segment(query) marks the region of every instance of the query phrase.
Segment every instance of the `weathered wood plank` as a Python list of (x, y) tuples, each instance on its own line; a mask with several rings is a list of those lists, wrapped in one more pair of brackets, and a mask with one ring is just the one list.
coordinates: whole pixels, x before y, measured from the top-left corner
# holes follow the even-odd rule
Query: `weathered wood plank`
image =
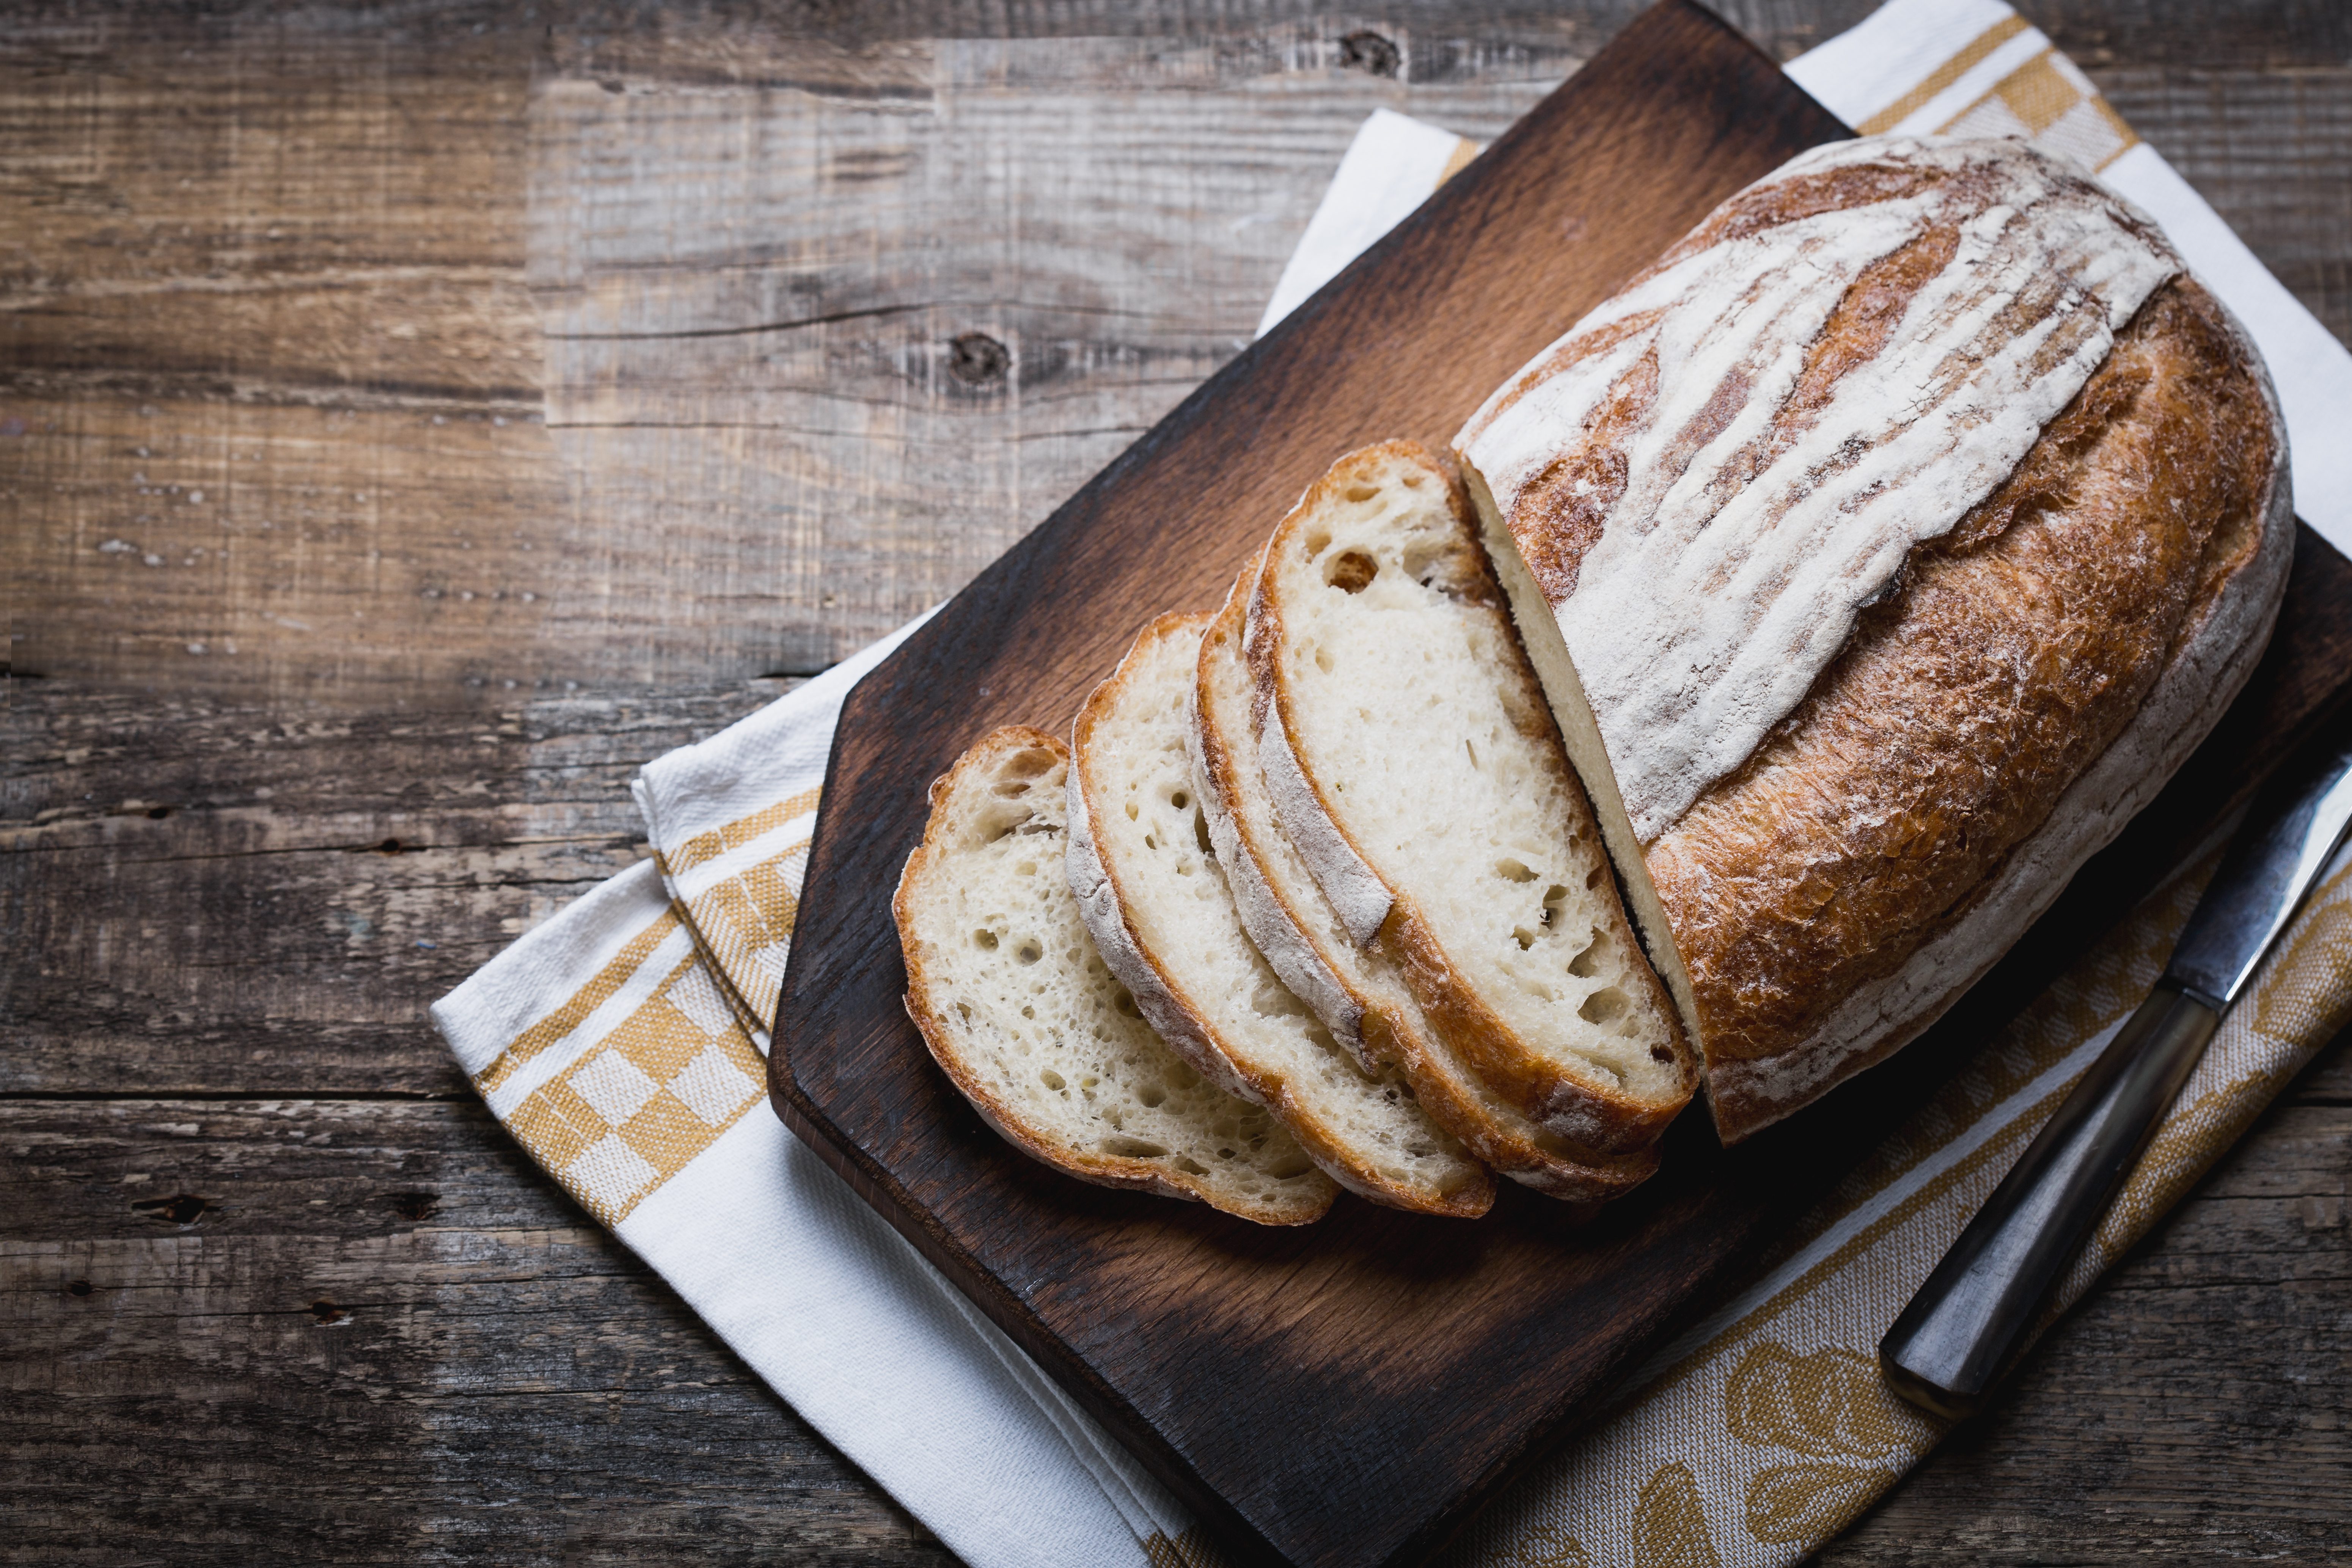
[(690, 690), (509, 694), (488, 710), (347, 714), (205, 699), (83, 695), (52, 682), (19, 682), (0, 711), (0, 949), (1, 1093), (468, 1093), (424, 1010), (516, 935), (646, 852), (627, 783), (646, 759), (711, 732), (781, 694), (792, 682), (753, 681)]
[[(947, 1559), (766, 1392), (667, 1290), (537, 1173), (472, 1102), (0, 1102), (0, 1489), (11, 1522), (0, 1560), (229, 1562), (257, 1550), (318, 1561), (619, 1562), (636, 1552), (659, 1560), (930, 1563)], [(2342, 1335), (2352, 1110), (2338, 1103), (2284, 1107), (2036, 1355), (2000, 1409), (1954, 1440), (1825, 1556), (1830, 1563), (2045, 1562), (2320, 1555), (2352, 1533), (2352, 1454), (2340, 1440), (2352, 1373)]]
[[(1391, 38), (1420, 41), (1426, 59), (1433, 41), (1472, 38), (1507, 47), (1564, 47), (1588, 54), (1644, 7), (1644, 0), (1580, 0), (1549, 6), (1532, 0), (1404, 0), (1334, 13), (1307, 0), (1170, 0), (1167, 4), (1104, 5), (1087, 0), (1031, 0), (1015, 7), (990, 0), (894, 0), (840, 8), (812, 6), (751, 22), (710, 8), (666, 6), (657, 0), (635, 0), (601, 12), (603, 26), (587, 37), (568, 33), (558, 46), (561, 63), (582, 72), (656, 53), (671, 62), (695, 61), (730, 80), (724, 60), (735, 48), (767, 47), (746, 37), (822, 39), (856, 46), (931, 38), (1198, 37), (1241, 31), (1289, 29), (1307, 38), (1335, 40), (1359, 29), (1377, 29)], [(2340, 60), (2352, 47), (2352, 22), (2340, 8), (2290, 0), (2028, 0), (2019, 8), (2085, 65), (2109, 64), (2118, 58), (2189, 68), (2270, 67), (2290, 58)], [(1875, 8), (1874, 0), (1725, 0), (1714, 9), (1778, 54), (1792, 53), (1851, 26)]]
[[(1606, 0), (1547, 11), (1449, 3), (1326, 18), (1295, 5), (1102, 8), (1059, 1), (1028, 7), (924, 5), (747, 17), (655, 6), (521, 16), (458, 4), (349, 12), (34, 9), (0, 39), (0, 454), (15, 525), (0, 535), (0, 567), (24, 592), (8, 654), (16, 670), (376, 701), (506, 679), (702, 679), (817, 668), (957, 587), (1237, 349), (1349, 134), (1383, 103), (1486, 136), (1571, 69), (1639, 6)], [(2342, 17), (2290, 4), (2162, 6), (2030, 5), (2335, 330), (2352, 335), (2351, 224), (2339, 172), (2352, 157), (2352, 78)], [(1864, 14), (1866, 5), (1748, 0), (1729, 14), (1784, 57)], [(976, 331), (1005, 345), (1003, 374), (960, 379), (954, 341)], [(1370, 28), (1394, 47), (1390, 58), (1345, 42)]]
[(9, 256), (0, 283), (0, 478), (15, 521), (0, 536), (0, 570), (18, 595), (8, 659), (18, 671), (132, 673), (157, 686), (235, 684), (277, 690), (374, 689), (503, 676), (501, 651), (529, 644), (551, 589), (537, 559), (559, 540), (566, 497), (541, 419), (540, 332), (521, 269), (528, 44), (488, 47), (446, 15), (407, 39), (351, 16), (286, 26), (268, 17), (62, 11), (14, 21), (0, 46), (0, 219)]
[[(1355, 71), (1301, 71), (1290, 52), (1239, 46), (1087, 42), (908, 46), (856, 92), (724, 91), (648, 81), (616, 95), (588, 82), (553, 84), (532, 105), (545, 200), (534, 214), (532, 273), (549, 323), (549, 426), (578, 491), (597, 496), (614, 521), (708, 566), (631, 577), (627, 612), (676, 649), (755, 584), (801, 584), (784, 613), (787, 668), (827, 664), (961, 586), (1245, 344), (1284, 260), (1355, 125), (1383, 101), (1483, 138), (1499, 132), (1561, 74), (1558, 57), (1497, 68), (1465, 84), (1409, 89)], [(954, 344), (977, 332), (1003, 348), (1003, 369), (960, 364)]]
[[(1381, 102), (1480, 131), (1605, 42), (1640, 1), (1414, 0), (1337, 16), (1303, 3), (944, 0), (751, 13), (658, 4), (110, 5), (39, 0), (0, 27), (0, 563), (12, 668), (61, 679), (0, 685), (0, 1479), (7, 1561), (947, 1561), (525, 1162), (466, 1095), (422, 1008), (512, 934), (638, 852), (625, 780), (644, 757), (716, 728), (778, 688), (740, 679), (817, 664), (957, 584), (1232, 352), (1355, 120)], [(2315, 1557), (2343, 1550), (2345, 1168), (2352, 1052), (2338, 1045), (2208, 1187), (2041, 1351), (2004, 1409), (1949, 1446), (1830, 1552), (1839, 1563)], [(2351, 336), (2352, 9), (2289, 0), (2032, 0), (2025, 5), (2338, 334)], [(784, 334), (772, 361), (727, 338), (666, 350), (547, 336), (590, 292), (547, 240), (602, 244), (595, 298), (732, 329), (811, 276), (824, 297), (894, 311)], [(611, 163), (650, 117), (707, 154), (728, 114), (802, 161), (723, 174), (704, 209), (661, 199), (659, 163)], [(1724, 12), (1784, 58), (1866, 14), (1870, 0), (1725, 0)], [(131, 1206), (182, 1174), (224, 1203), (186, 1233)], [(949, 341), (979, 329), (1016, 350), (1002, 384), (959, 381)], [(642, 411), (730, 402), (784, 426), (665, 431)], [(546, 172), (586, 150), (614, 208), (596, 216)], [(1368, 74), (1364, 29), (1395, 47), (1397, 78)], [(639, 425), (547, 430), (556, 405)], [(674, 242), (600, 227), (659, 213)], [(436, 1212), (409, 1222), (391, 1199), (429, 1191)]]
[(236, 1563), (252, 1561), (572, 1563), (675, 1561), (946, 1563), (950, 1557), (782, 1405), (653, 1276), (541, 1177), (477, 1103), (139, 1101), (0, 1103), (0, 1561)]

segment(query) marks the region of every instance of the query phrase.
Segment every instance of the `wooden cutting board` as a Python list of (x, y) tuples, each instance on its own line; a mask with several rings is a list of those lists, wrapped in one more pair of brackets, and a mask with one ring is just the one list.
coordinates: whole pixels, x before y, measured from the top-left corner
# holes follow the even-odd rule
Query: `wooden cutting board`
[(1487, 392), (1727, 196), (1803, 149), (1847, 132), (1748, 43), (1688, 0), (1664, 0), (1295, 316), (1220, 373), (968, 588), (854, 691), (842, 712), (773, 1036), (772, 1100), (787, 1121), (1243, 1555), (1321, 1566), (1412, 1563), (1433, 1552), (1496, 1487), (1573, 1426), (1601, 1381), (1660, 1331), (1710, 1275), (1786, 1222), (2126, 908), (2345, 694), (2352, 567), (2306, 532), (2283, 628), (2246, 698), (2170, 790), (1935, 1032), (1806, 1113), (1727, 1154), (1696, 1111), (1670, 1131), (1662, 1175), (1590, 1225), (1508, 1183), (1494, 1214), (1474, 1224), (1407, 1216), (1346, 1197), (1318, 1226), (1268, 1231), (1195, 1205), (1085, 1186), (1014, 1153), (949, 1088), (902, 1011), (904, 973), (887, 905), (905, 857), (921, 837), (928, 784), (987, 729), (1017, 721), (1065, 733), (1080, 700), (1157, 613), (1215, 607), (1239, 565), (1307, 484), (1349, 447), (1405, 435), (1440, 449)]

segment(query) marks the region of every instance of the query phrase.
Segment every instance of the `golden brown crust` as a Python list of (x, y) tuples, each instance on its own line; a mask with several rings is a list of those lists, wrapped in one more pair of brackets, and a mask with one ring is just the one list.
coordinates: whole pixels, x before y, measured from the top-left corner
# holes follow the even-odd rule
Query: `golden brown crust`
[[(1524, 1185), (1565, 1201), (1597, 1202), (1627, 1192), (1655, 1171), (1654, 1150), (1602, 1166), (1579, 1162), (1542, 1130), (1492, 1101), (1491, 1092), (1468, 1081), (1457, 1063), (1409, 1016), (1409, 1004), (1364, 991), (1325, 960), (1306, 928), (1307, 913), (1295, 907), (1271, 876), (1255, 865), (1232, 868), (1238, 900), (1263, 898), (1261, 908), (1243, 907), (1252, 935), (1271, 960), (1284, 948), (1318, 977), (1328, 1000), (1317, 1009), (1336, 1037), (1353, 1026), (1368, 1061), (1399, 1068), (1430, 1118), (1484, 1163)], [(1219, 721), (1212, 664), (1222, 644), (1245, 648), (1246, 611), (1264, 555), (1263, 546), (1244, 567), (1203, 641), (1196, 697), (1197, 739), (1203, 782), (1214, 798), (1231, 804), (1243, 787), (1239, 771), (1256, 763), (1235, 751), (1234, 741)], [(1243, 813), (1228, 812), (1237, 858), (1255, 861), (1265, 853)], [(1253, 681), (1253, 730), (1264, 718), (1266, 688)], [(1244, 650), (1244, 668), (1255, 678), (1264, 662), (1250, 663)]]
[[(1653, 1102), (1601, 1084), (1528, 1047), (1465, 981), (1409, 899), (1390, 889), (1388, 911), (1373, 940), (1396, 966), (1430, 1025), (1496, 1094), (1533, 1122), (1554, 1130), (1570, 1122), (1584, 1135), (1559, 1138), (1558, 1153), (1629, 1188), (1654, 1168), (1653, 1142), (1696, 1090), (1697, 1068), (1671, 999), (1646, 963), (1633, 962), (1629, 978), (1645, 988), (1645, 999), (1674, 1037), (1668, 1053), (1684, 1067), (1682, 1095)], [(1481, 544), (1468, 500), (1455, 471), (1415, 441), (1395, 440), (1360, 449), (1339, 459), (1276, 529), (1265, 550), (1273, 561), (1328, 498), (1357, 479), (1358, 468), (1399, 459), (1422, 465), (1444, 479), (1449, 507), (1465, 539), (1466, 597), (1507, 615), (1504, 596)], [(1599, 827), (1515, 628), (1506, 640), (1514, 666), (1501, 677), (1521, 682), (1525, 700), (1513, 705), (1552, 749), (1583, 836), (1599, 844)], [(1291, 732), (1290, 694), (1271, 650), (1283, 637), (1280, 600), (1269, 575), (1262, 576), (1252, 605), (1251, 662), (1270, 710), (1261, 723), (1277, 721)], [(1301, 769), (1312, 806), (1370, 869), (1318, 780)], [(1630, 921), (1619, 907), (1612, 935), (1629, 954), (1641, 952)]]
[[(1216, 1025), (1193, 1004), (1190, 989), (1136, 931), (1118, 863), (1095, 845), (1090, 826), (1086, 836), (1089, 860), (1113, 894), (1118, 931), (1107, 933), (1096, 929), (1097, 946), (1108, 959), (1116, 943), (1130, 974), (1129, 988), (1165, 1043), (1203, 1077), (1270, 1110), (1324, 1172), (1352, 1193), (1384, 1205), (1444, 1217), (1475, 1218), (1491, 1208), (1495, 1188), (1483, 1168), (1451, 1192), (1432, 1192), (1387, 1177), (1368, 1163), (1363, 1150), (1351, 1144), (1323, 1121), (1284, 1079), (1222, 1049)], [(1073, 726), (1074, 804), (1082, 805), (1089, 826), (1101, 806), (1092, 773), (1076, 760), (1088, 752), (1096, 725), (1118, 710), (1127, 683), (1137, 678), (1130, 657), (1091, 693)], [(1158, 616), (1137, 637), (1135, 647), (1209, 626), (1214, 616), (1180, 611)], [(1073, 834), (1078, 834), (1078, 816), (1073, 812)]]
[(1033, 1131), (963, 1060), (940, 1019), (910, 908), (911, 890), (924, 875), (939, 847), (933, 836), (943, 826), (940, 809), (967, 771), (988, 772), (1003, 752), (1026, 749), (1049, 751), (1065, 768), (1070, 763), (1070, 748), (1057, 737), (1028, 726), (1010, 725), (992, 731), (963, 753), (947, 773), (935, 780), (928, 795), (932, 809), (922, 842), (910, 854), (892, 901), (894, 923), (899, 936), (908, 982), (904, 1005), (934, 1061), (990, 1127), (1033, 1159), (1090, 1184), (1204, 1203), (1263, 1225), (1284, 1226), (1313, 1224), (1328, 1211), (1331, 1194), (1318, 1206), (1241, 1205), (1227, 1194), (1148, 1161), (1074, 1149), (1058, 1139)]
[[(1655, 1170), (1654, 1142), (1696, 1091), (1696, 1073), (1687, 1056), (1684, 1094), (1676, 1099), (1653, 1103), (1601, 1087), (1529, 1052), (1507, 1024), (1464, 981), (1409, 900), (1399, 898), (1378, 939), (1379, 950), (1396, 964), (1429, 1024), (1499, 1097), (1537, 1125), (1570, 1115), (1595, 1133), (1589, 1139), (1554, 1138), (1560, 1157), (1593, 1170), (1610, 1183), (1629, 1188)], [(1673, 1021), (1675, 1009), (1645, 963), (1633, 968), (1654, 993), (1652, 999), (1662, 1016)], [(1622, 938), (1629, 952), (1638, 952), (1629, 926)]]
[(1842, 997), (1902, 967), (1928, 940), (1963, 917), (2069, 787), (2132, 721), (2202, 607), (2255, 554), (2277, 453), (2269, 407), (2235, 331), (2208, 293), (2185, 277), (2158, 291), (2118, 338), (2113, 353), (2005, 483), (1945, 538), (1914, 552), (1906, 587), (1870, 614), (1801, 705), (1744, 767), (1712, 786), (1645, 856), (1692, 979), (1707, 1061), (1758, 1059), (1801, 1048)]
[[(1510, 582), (1521, 615), (1547, 612), (1565, 638), (1538, 647), (1588, 764), (1605, 748), (1612, 839), (1699, 1035), (1718, 1131), (1737, 1140), (1914, 1038), (2008, 945), (2187, 754), (2250, 672), (2275, 612), (2291, 549), (2283, 424), (2252, 344), (2141, 214), (2028, 146), (1886, 137), (1815, 153), (1734, 197), (1483, 406), (1459, 442), (1496, 493), (1491, 526), (1516, 547)], [(1664, 538), (1696, 561), (1675, 603), (1706, 621), (1666, 654), (1644, 654), (1637, 544)], [(1759, 384), (1745, 288), (1750, 261), (1806, 299), (1801, 324), (1770, 340), (1770, 374)], [(1827, 482), (1930, 424), (1905, 414), (1909, 386), (1982, 446), (1925, 443), (1843, 492)], [(1866, 565), (1794, 542), (1878, 505)], [(1799, 616), (1780, 595), (1803, 569), (1871, 584), (1867, 604), (1817, 589)], [(1804, 648), (1778, 679), (1719, 677), (1733, 658)], [(2020, 425), (2011, 396), (2063, 386), (2069, 402)], [(1810, 218), (1802, 235), (1759, 239)]]
[(1484, 1089), (1435, 1058), (1435, 1047), (1396, 1010), (1376, 1004), (1367, 1007), (1362, 1025), (1369, 1047), (1402, 1066), (1425, 1110), (1475, 1156), (1523, 1186), (1569, 1203), (1599, 1204), (1626, 1194), (1655, 1173), (1659, 1158), (1654, 1146), (1601, 1163), (1582, 1158), (1563, 1141), (1515, 1114), (1508, 1122), (1479, 1103)]

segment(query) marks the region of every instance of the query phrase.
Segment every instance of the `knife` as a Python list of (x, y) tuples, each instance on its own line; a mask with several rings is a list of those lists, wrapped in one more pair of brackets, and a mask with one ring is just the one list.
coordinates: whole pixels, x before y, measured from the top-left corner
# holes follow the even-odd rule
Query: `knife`
[(1951, 1247), (1880, 1342), (1880, 1365), (1896, 1393), (1934, 1413), (1958, 1419), (1975, 1413), (2018, 1355), (2046, 1297), (2111, 1205), (2228, 1010), (2244, 989), (2263, 955), (2331, 860), (2352, 823), (2352, 740), (2332, 746), (2320, 766), (2296, 769), (2262, 792), (2191, 915), (2158, 982)]

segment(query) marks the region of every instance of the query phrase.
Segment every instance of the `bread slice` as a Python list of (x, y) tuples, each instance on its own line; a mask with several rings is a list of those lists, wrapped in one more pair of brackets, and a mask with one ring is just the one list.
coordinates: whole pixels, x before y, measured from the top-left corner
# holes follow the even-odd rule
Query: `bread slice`
[(1465, 501), (1449, 477), (1418, 444), (1393, 441), (1347, 455), (1310, 489), (1269, 541), (1247, 631), (1272, 710), (1259, 731), (1260, 763), (1281, 824), (1358, 944), (1376, 943), (1398, 968), (1433, 1027), (1507, 1102), (1595, 1163), (1648, 1147), (1693, 1096), (1696, 1067), (1673, 1005), (1634, 942), (1592, 815), (1483, 553)]
[(933, 785), (924, 840), (909, 857), (892, 903), (908, 971), (907, 1008), (940, 1068), (992, 1127), (1033, 1157), (1088, 1182), (1192, 1199), (1264, 1225), (1299, 1225), (1320, 1218), (1337, 1192), (1271, 1113), (1207, 1082), (1154, 1035), (1089, 939), (1065, 876), (1066, 746), (1044, 731), (1012, 726), (989, 733)]
[(1472, 1218), (1492, 1205), (1490, 1175), (1416, 1104), (1410, 1089), (1394, 1068), (1369, 1076), (1277, 977), (1245, 933), (1204, 822), (1202, 798), (1187, 750), (1189, 693), (1208, 616), (1170, 615), (1152, 622), (1076, 721), (1069, 784), (1069, 878), (1085, 921), (1112, 973), (1124, 983), (1161, 1038), (1213, 1083), (1274, 1110), (1317, 1163), (1343, 1186), (1376, 1202), (1423, 1213)]
[(1246, 615), (1263, 552), (1244, 566), (1223, 606), (1202, 637), (1192, 696), (1191, 752), (1211, 837), (1247, 933), (1284, 984), (1316, 1012), (1334, 1037), (1371, 1071), (1390, 1063), (1402, 1070), (1425, 1111), (1478, 1158), (1515, 1181), (1561, 1199), (1595, 1202), (1627, 1191), (1654, 1170), (1656, 1154), (1649, 1150), (1601, 1167), (1579, 1163), (1561, 1144), (1486, 1087), (1447, 1043), (1431, 1030), (1402, 981), (1379, 951), (1357, 948), (1279, 826), (1255, 758), (1254, 682), (1244, 647)]

